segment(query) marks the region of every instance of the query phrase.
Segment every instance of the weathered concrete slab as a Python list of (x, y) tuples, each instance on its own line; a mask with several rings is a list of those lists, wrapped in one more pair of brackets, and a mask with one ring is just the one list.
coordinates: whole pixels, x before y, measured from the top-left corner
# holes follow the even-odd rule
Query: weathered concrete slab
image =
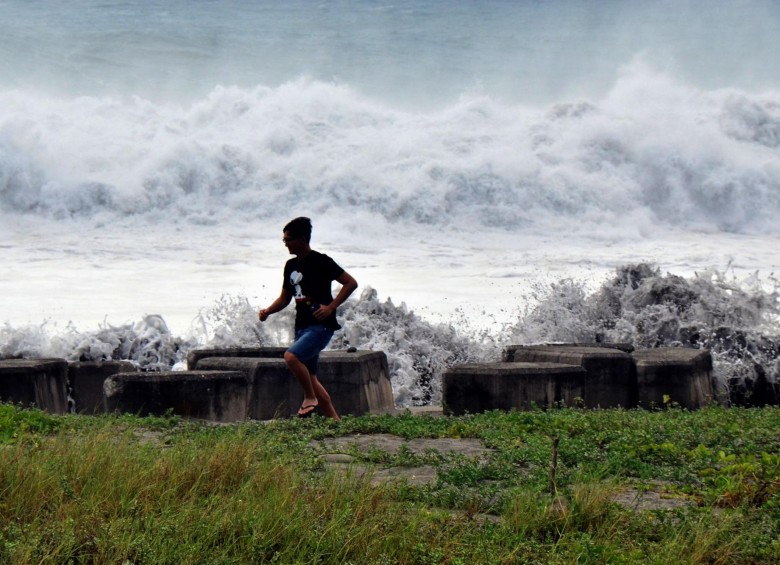
[(664, 397), (668, 396), (669, 400), (689, 409), (695, 409), (711, 404), (714, 400), (712, 381), (712, 357), (708, 350), (685, 348), (657, 348), (632, 352), (636, 370), (638, 405), (646, 408), (665, 406)]
[(342, 414), (362, 415), (392, 412), (395, 407), (386, 354), (382, 351), (360, 350), (332, 350), (321, 353), (318, 378), (329, 392), (338, 411)]
[(72, 362), (68, 364), (68, 378), (71, 398), (74, 402), (76, 412), (83, 414), (96, 414), (105, 412), (105, 401), (103, 391), (103, 385), (106, 378), (118, 373), (134, 372), (138, 370), (131, 361), (98, 361), (96, 362)]
[(636, 406), (636, 383), (632, 358), (626, 353), (614, 348), (578, 346), (539, 345), (541, 346), (509, 346), (504, 352), (504, 359), (508, 362), (543, 362), (576, 365), (585, 369), (587, 373), (584, 392), (584, 402), (586, 407), (593, 408), (623, 407), (628, 408)]
[(323, 458), (324, 469), (345, 476), (363, 477), (370, 472), (371, 484), (375, 486), (391, 482), (400, 482), (408, 485), (421, 487), (436, 484), (439, 475), (433, 466), (427, 465), (412, 467), (399, 467), (379, 468), (378, 466), (362, 462), (351, 456), (339, 454), (326, 454)]
[[(411, 485), (421, 486), (434, 483), (439, 479), (436, 469), (429, 465), (409, 467), (398, 467), (382, 468), (365, 462), (363, 458), (377, 450), (393, 454), (399, 453), (402, 449), (416, 455), (423, 456), (433, 451), (441, 453), (454, 453), (475, 459), (481, 463), (486, 463), (493, 450), (485, 447), (481, 440), (473, 438), (425, 438), (407, 439), (389, 434), (356, 434), (356, 435), (327, 438), (310, 442), (308, 447), (324, 450), (323, 460), (325, 468), (344, 474), (351, 473), (356, 477), (371, 473), (372, 484), (378, 484), (400, 480)], [(361, 459), (356, 458), (348, 453), (360, 453)]]
[(628, 353), (634, 352), (635, 347), (630, 343), (547, 343), (530, 346), (528, 345), (507, 345), (502, 354), (502, 360), (506, 362), (511, 362), (514, 358), (514, 350), (532, 347), (565, 347), (588, 348), (595, 348), (614, 349)]
[[(390, 412), (394, 410), (392, 389), (388, 374), (387, 358), (383, 352), (359, 350), (355, 351), (335, 350), (323, 352), (320, 357), (318, 378), (331, 395), (334, 405), (339, 413), (355, 415)], [(246, 374), (251, 384), (249, 407), (249, 418), (262, 420), (295, 415), (302, 401), (301, 389), (281, 358), (261, 357), (206, 357), (197, 360), (195, 365), (198, 370), (240, 370)]]
[(480, 363), (456, 365), (445, 371), (443, 378), (443, 397), (442, 402), (445, 414), (461, 415), (465, 413), (475, 413), (496, 409), (508, 410), (513, 409), (527, 410), (535, 406), (543, 408), (550, 407), (558, 403), (569, 406), (576, 405), (576, 399), (583, 397), (586, 372), (581, 366), (541, 362), (500, 362), (496, 363)]
[(486, 447), (481, 439), (473, 438), (419, 438), (407, 439), (396, 435), (379, 433), (380, 434), (357, 434), (332, 438), (326, 438), (310, 442), (309, 447), (317, 447), (322, 446), (329, 454), (346, 454), (354, 450), (366, 456), (376, 449), (395, 455), (399, 453), (402, 449), (416, 455), (422, 456), (432, 450), (442, 453), (454, 453), (484, 461), (494, 450)]
[(618, 491), (612, 498), (614, 502), (628, 509), (635, 511), (646, 511), (667, 510), (671, 511), (680, 508), (692, 507), (695, 503), (689, 498), (684, 498), (684, 495), (668, 492), (649, 490), (645, 488), (640, 489), (629, 487), (625, 487)]
[(287, 348), (283, 347), (258, 346), (259, 347), (212, 348), (191, 350), (187, 356), (187, 364), (189, 370), (195, 370), (200, 359), (211, 357), (233, 357), (256, 358), (271, 358), (282, 359)]
[(0, 400), (30, 406), (34, 406), (52, 413), (63, 414), (67, 412), (67, 362), (63, 359), (7, 359), (0, 361)]
[(107, 410), (144, 415), (163, 415), (170, 410), (176, 415), (220, 422), (232, 422), (246, 420), (249, 386), (247, 378), (243, 372), (214, 371), (179, 371), (173, 372), (121, 373), (108, 377), (103, 384)]
[(248, 393), (247, 418), (261, 420), (292, 416), (297, 411), (302, 399), (302, 394), (299, 385), (288, 369), (283, 359), (279, 358), (243, 357), (207, 357), (200, 358), (196, 362), (196, 369), (210, 371), (240, 371), (248, 378)]

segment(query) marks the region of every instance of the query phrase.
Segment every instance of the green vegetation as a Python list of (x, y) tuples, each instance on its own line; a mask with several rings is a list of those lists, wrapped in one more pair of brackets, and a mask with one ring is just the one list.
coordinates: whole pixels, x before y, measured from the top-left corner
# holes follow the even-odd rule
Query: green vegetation
[[(500, 412), (453, 418), (410, 415), (349, 417), (337, 423), (319, 418), (217, 426), (171, 418), (53, 416), (0, 404), (0, 563), (15, 563), (557, 563), (780, 563), (780, 408), (641, 411), (636, 410)], [(323, 462), (324, 445), (329, 438), (370, 433), (392, 434), (404, 438), (479, 438), (492, 450), (478, 458), (433, 450), (422, 453), (403, 448), (396, 452), (348, 450), (357, 462), (378, 470), (390, 467), (430, 465), (438, 471), (438, 481), (420, 487), (401, 481), (372, 483), (372, 473), (328, 471)], [(651, 493), (672, 505), (626, 505), (618, 502), (628, 492), (631, 498)], [(560, 439), (553, 483), (550, 470), (554, 436)]]

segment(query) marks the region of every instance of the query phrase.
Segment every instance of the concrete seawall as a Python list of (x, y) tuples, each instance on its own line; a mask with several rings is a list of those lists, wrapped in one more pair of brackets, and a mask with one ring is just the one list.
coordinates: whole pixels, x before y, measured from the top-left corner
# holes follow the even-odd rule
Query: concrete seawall
[[(685, 348), (661, 348), (635, 351), (625, 344), (552, 344), (548, 345), (510, 345), (503, 351), (503, 363), (472, 364), (455, 366), (446, 371), (443, 378), (445, 413), (459, 414), (501, 408), (526, 409), (530, 403), (538, 407), (572, 405), (572, 396), (579, 392), (581, 404), (589, 408), (655, 408), (671, 405), (697, 409), (715, 402), (712, 381), (712, 358), (709, 351)], [(573, 381), (572, 368), (581, 370), (581, 385), (578, 390)]]
[[(283, 363), (284, 347), (247, 347), (192, 350), (188, 356), (189, 371), (150, 373), (138, 372), (133, 364), (126, 361), (109, 361), (90, 363), (69, 363), (61, 359), (0, 359), (0, 401), (18, 403), (61, 414), (69, 411), (90, 414), (112, 411), (155, 414), (174, 413), (182, 416), (220, 421), (263, 420), (294, 415), (302, 399), (300, 388)], [(708, 350), (685, 348), (660, 348), (634, 351), (628, 344), (554, 344), (546, 345), (510, 345), (504, 351), (501, 361), (455, 365), (446, 370), (442, 377), (443, 407), (445, 414), (464, 414), (496, 409), (507, 410), (565, 406), (643, 408), (654, 409), (672, 405), (694, 410), (715, 402), (711, 356)], [(322, 353), (318, 377), (329, 391), (339, 413), (357, 415), (391, 412), (395, 409), (386, 353), (380, 351), (334, 350)]]

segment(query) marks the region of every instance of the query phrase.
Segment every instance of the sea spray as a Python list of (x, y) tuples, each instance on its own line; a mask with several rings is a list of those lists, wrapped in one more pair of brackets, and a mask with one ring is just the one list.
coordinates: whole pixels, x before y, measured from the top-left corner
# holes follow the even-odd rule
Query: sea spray
[(224, 294), (209, 307), (201, 309), (191, 327), (191, 335), (196, 342), (209, 347), (270, 346), (286, 344), (293, 340), (293, 308), (284, 310), (272, 316), (264, 323), (259, 322), (257, 308), (253, 307), (246, 297)]
[[(559, 342), (629, 342), (636, 348), (691, 347), (708, 349), (713, 353), (715, 385), (719, 392), (740, 404), (762, 403), (753, 394), (764, 386), (764, 401), (777, 402), (780, 379), (780, 307), (777, 281), (749, 277), (741, 280), (713, 268), (688, 278), (662, 272), (656, 267), (645, 263), (617, 268), (615, 275), (589, 294), (586, 282), (566, 278), (545, 286), (537, 285), (519, 310), (516, 325), (476, 331), (465, 319), (436, 324), (425, 320), (402, 304), (380, 299), (377, 290), (367, 287), (359, 298), (353, 297), (338, 310), (343, 328), (335, 334), (329, 348), (353, 347), (385, 351), (397, 406), (408, 406), (441, 402), (441, 376), (452, 364), (498, 360), (505, 345)], [(52, 322), (15, 328), (8, 324), (0, 328), (0, 357), (59, 357), (73, 361), (130, 360), (143, 370), (185, 369), (187, 352), (195, 347), (280, 346), (290, 344), (294, 310), (290, 308), (273, 316), (263, 324), (257, 320), (257, 310), (245, 297), (225, 295), (199, 313), (186, 339), (172, 335), (161, 316), (146, 316), (139, 322), (116, 326), (104, 323), (96, 332), (81, 332), (71, 324), (62, 329)]]
[[(430, 323), (420, 318), (403, 304), (395, 305), (391, 299), (380, 300), (375, 289), (369, 287), (363, 290), (359, 299), (352, 298), (339, 308), (339, 319), (343, 327), (335, 333), (329, 347), (341, 349), (351, 347), (384, 351), (388, 359), (388, 366), (396, 404), (403, 406), (436, 403), (441, 401), (441, 375), (446, 368), (457, 363), (486, 360), (499, 355), (498, 345), (486, 336), (481, 340), (458, 331), (451, 325)], [(193, 327), (195, 341), (213, 347), (262, 346), (287, 346), (292, 341), (293, 309), (289, 308), (272, 316), (264, 323), (257, 322), (257, 312), (245, 297), (224, 295), (213, 306), (202, 311)]]
[(566, 279), (536, 290), (534, 305), (526, 310), (510, 333), (509, 341), (513, 343), (571, 342), (627, 342), (638, 348), (671, 347), (709, 348), (713, 355), (716, 390), (723, 396), (732, 388), (731, 398), (750, 404), (750, 398), (740, 398), (738, 390), (749, 391), (768, 385), (769, 400), (776, 399), (775, 387), (780, 379), (780, 306), (777, 281), (773, 279), (764, 284), (755, 276), (740, 280), (712, 268), (687, 278), (667, 273), (663, 276), (657, 267), (645, 263), (620, 267), (614, 277), (592, 294), (586, 294), (584, 282)]
[(6, 323), (0, 330), (0, 358), (22, 357), (27, 358), (61, 358), (72, 361), (130, 360), (143, 370), (167, 370), (186, 357), (186, 352), (196, 343), (172, 335), (162, 317), (158, 315), (147, 315), (141, 321), (115, 326), (104, 322), (97, 331), (83, 332), (70, 323), (63, 329), (48, 321), (38, 325), (31, 325), (15, 328)]
[(381, 302), (375, 289), (367, 288), (362, 293), (359, 300), (348, 302), (341, 315), (344, 328), (333, 337), (336, 346), (354, 346), (360, 348), (386, 351), (396, 403), (402, 406), (435, 404), (441, 402), (441, 375), (446, 368), (459, 363), (483, 361), (496, 357), (499, 351), (495, 342), (478, 340), (459, 332), (451, 324), (433, 324), (421, 319), (403, 304), (395, 305), (390, 298)]

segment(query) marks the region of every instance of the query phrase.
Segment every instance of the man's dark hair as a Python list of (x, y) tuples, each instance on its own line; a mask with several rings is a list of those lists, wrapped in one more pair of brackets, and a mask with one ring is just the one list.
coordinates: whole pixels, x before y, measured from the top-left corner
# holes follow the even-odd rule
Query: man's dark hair
[(307, 217), (298, 217), (291, 221), (284, 227), (283, 231), (289, 233), (292, 237), (305, 239), (308, 243), (311, 239), (312, 227), (311, 220)]

